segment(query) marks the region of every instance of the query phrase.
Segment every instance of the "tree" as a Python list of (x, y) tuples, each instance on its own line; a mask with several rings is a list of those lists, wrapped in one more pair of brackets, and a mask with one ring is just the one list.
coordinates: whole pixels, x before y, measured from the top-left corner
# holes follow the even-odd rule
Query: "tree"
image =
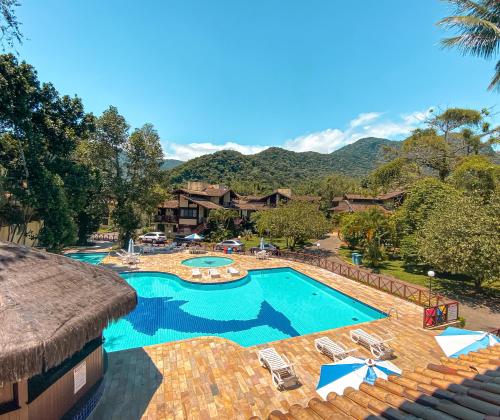
[(235, 226), (235, 219), (239, 217), (238, 211), (231, 209), (227, 209), (221, 208), (217, 209), (211, 210), (208, 218), (208, 222), (210, 234), (210, 238), (214, 241), (218, 242), (231, 237), (235, 236), (236, 231)]
[(484, 156), (471, 156), (463, 159), (459, 165), (455, 168), (451, 176), (451, 182), (455, 187), (464, 191), (473, 196), (482, 197), (486, 205), (494, 192), (498, 190), (500, 179), (500, 165), (495, 164)]
[(0, 43), (4, 51), (6, 46), (13, 47), (15, 43), (22, 43), (22, 34), (20, 30), (20, 23), (18, 20), (14, 9), (21, 4), (16, 0), (0, 0)]
[(449, 146), (443, 137), (438, 135), (434, 129), (426, 129), (424, 130), (418, 129), (413, 132), (411, 136), (404, 141), (402, 151), (406, 160), (414, 163), (425, 170), (426, 168), (436, 172), (442, 181), (446, 178), (451, 170), (451, 166)]
[(129, 137), (129, 126), (124, 117), (120, 115), (116, 107), (110, 106), (96, 121), (96, 131), (90, 143), (91, 155), (102, 176), (103, 182), (103, 193), (109, 202), (115, 203), (112, 215), (113, 220), (118, 230), (121, 243), (125, 245), (140, 227), (148, 224), (151, 214), (159, 203), (165, 196), (165, 190), (160, 186), (162, 179), (161, 165), (163, 156), (158, 133), (151, 124), (146, 124), (142, 127), (134, 130)]
[[(43, 221), (38, 239), (41, 245), (52, 251), (58, 251), (75, 240), (77, 227), (75, 221), (82, 202), (89, 200), (90, 189), (81, 184), (88, 178), (82, 177), (78, 183), (70, 183), (75, 173), (84, 174), (90, 169), (75, 160), (75, 153), (80, 142), (87, 137), (92, 130), (92, 116), (85, 113), (80, 99), (76, 97), (61, 96), (50, 83), (40, 83), (33, 67), (24, 62), (19, 63), (13, 55), (0, 55), (0, 160), (0, 164), (4, 169), (4, 189), (9, 192), (9, 200), (3, 203), (2, 213), (11, 227), (10, 239), (18, 238), (21, 242), (31, 234), (28, 230), (29, 223), (36, 217)], [(73, 200), (77, 195), (83, 200)], [(87, 200), (81, 197), (87, 193)]]
[(324, 214), (318, 209), (317, 205), (307, 202), (295, 200), (281, 205), (276, 208), (257, 212), (252, 217), (255, 222), (257, 231), (262, 235), (266, 232), (272, 237), (285, 237), (288, 246), (292, 249), (303, 244), (308, 240), (312, 238), (320, 238), (330, 231), (330, 225)]
[(398, 208), (394, 216), (394, 220), (396, 228), (396, 234), (401, 244), (400, 254), (403, 259), (407, 264), (417, 264), (420, 262), (415, 242), (415, 236), (425, 223), (429, 216), (440, 203), (448, 199), (458, 199), (460, 193), (454, 187), (436, 179), (429, 177), (416, 182), (408, 191), (403, 205)]
[(421, 172), (425, 174), (436, 174), (443, 182), (459, 161), (465, 156), (478, 153), (489, 144), (496, 142), (499, 127), (491, 127), (487, 119), (490, 111), (486, 110), (479, 111), (459, 108), (451, 108), (433, 116), (427, 120), (428, 127), (424, 129), (416, 129), (403, 143), (400, 156), (407, 164), (417, 165)]
[(491, 203), (486, 207), (482, 201), (468, 196), (461, 196), (458, 200), (453, 197), (446, 197), (431, 213), (421, 229), (417, 232), (416, 241), (419, 257), (428, 265), (440, 271), (464, 274), (472, 278), (478, 290), (486, 281), (500, 278), (500, 265), (496, 262), (500, 261), (500, 230), (497, 217), (500, 213), (500, 196), (496, 193)]
[(346, 242), (351, 249), (360, 248), (363, 250), (363, 258), (366, 263), (371, 266), (376, 267), (385, 259), (385, 247), (391, 244), (392, 234), (392, 227), (387, 216), (378, 209), (374, 207), (361, 212), (357, 212), (343, 215), (340, 221), (340, 227), (339, 234), (342, 240)]
[[(458, 35), (453, 37), (444, 39), (441, 44), (446, 48), (457, 48), (465, 55), (471, 55), (489, 59), (495, 57), (499, 49), (500, 35), (500, 3), (496, 0), (448, 0), (448, 2), (455, 6), (455, 15), (447, 17), (438, 22), (439, 25), (452, 29), (457, 30)], [(500, 86), (500, 61), (498, 61), (495, 68), (495, 72), (488, 89), (498, 89)]]
[(372, 190), (385, 192), (397, 189), (405, 188), (410, 185), (422, 176), (418, 167), (414, 162), (408, 162), (405, 158), (399, 157), (380, 166), (371, 173), (368, 179), (368, 185)]

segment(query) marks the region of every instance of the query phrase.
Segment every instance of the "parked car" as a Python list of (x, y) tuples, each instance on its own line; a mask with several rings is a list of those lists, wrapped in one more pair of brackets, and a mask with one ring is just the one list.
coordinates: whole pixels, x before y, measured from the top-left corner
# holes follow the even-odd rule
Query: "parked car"
[(150, 232), (143, 235), (139, 236), (139, 240), (144, 243), (160, 244), (164, 244), (167, 240), (165, 234), (162, 232)]
[(232, 240), (227, 240), (220, 242), (215, 245), (215, 249), (218, 250), (222, 250), (225, 248), (230, 248), (236, 251), (243, 251), (244, 249), (244, 244), (240, 241), (237, 239), (230, 239)]
[[(271, 243), (264, 243), (264, 250), (273, 254), (277, 252), (279, 249), (279, 247), (278, 246)], [(250, 248), (250, 250), (252, 253), (260, 251), (260, 246), (256, 246), (258, 247), (254, 247)]]

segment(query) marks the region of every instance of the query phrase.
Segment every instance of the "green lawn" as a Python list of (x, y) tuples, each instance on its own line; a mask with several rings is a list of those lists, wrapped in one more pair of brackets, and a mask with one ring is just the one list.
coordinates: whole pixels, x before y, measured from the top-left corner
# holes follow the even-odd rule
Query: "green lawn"
[[(242, 238), (241, 240), (244, 244), (245, 245), (245, 249), (248, 249), (254, 247), (259, 247), (260, 245), (260, 236), (254, 235), (252, 237), (248, 239)], [(265, 244), (266, 243), (273, 243), (271, 244), (276, 245), (281, 249), (286, 249), (286, 240), (283, 238), (273, 238), (273, 239), (266, 237), (264, 237)]]
[[(438, 273), (432, 283), (433, 289), (444, 294), (454, 295), (455, 294), (465, 294), (476, 293), (472, 279), (462, 276), (443, 273)], [(429, 279), (425, 272), (417, 271), (412, 271), (405, 266), (402, 260), (396, 258), (385, 261), (377, 271), (382, 274), (389, 275), (407, 282), (423, 286), (428, 288), (429, 283)], [(483, 290), (480, 294), (486, 297), (490, 297), (495, 296), (500, 293), (500, 280), (483, 286)], [(351, 258), (351, 250), (346, 247), (339, 248), (339, 256), (348, 263), (352, 263)]]
[[(246, 239), (242, 238), (241, 240), (245, 245), (245, 250), (253, 247), (258, 247), (260, 244), (260, 236), (254, 234), (250, 239)], [(281, 251), (287, 249), (286, 242), (285, 238), (274, 238), (264, 237), (265, 243), (271, 243), (274, 245), (278, 246)], [(312, 239), (308, 241), (303, 245), (306, 246), (310, 245), (315, 241)], [(296, 252), (300, 250), (296, 248)]]

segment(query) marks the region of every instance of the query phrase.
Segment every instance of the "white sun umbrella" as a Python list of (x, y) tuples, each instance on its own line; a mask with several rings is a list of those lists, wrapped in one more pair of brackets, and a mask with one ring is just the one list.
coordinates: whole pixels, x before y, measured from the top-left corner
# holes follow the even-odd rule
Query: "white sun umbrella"
[(265, 248), (264, 239), (262, 236), (260, 239), (260, 244), (259, 246), (260, 250), (264, 250)]
[(401, 375), (401, 370), (389, 361), (381, 361), (370, 359), (365, 359), (349, 356), (339, 361), (331, 364), (322, 365), (321, 369), (320, 378), (316, 391), (325, 400), (330, 392), (334, 392), (341, 395), (348, 386), (358, 390), (363, 381), (372, 385), (377, 378), (387, 379), (388, 375)]
[(134, 252), (134, 242), (132, 238), (130, 238), (128, 245), (128, 253), (133, 254)]
[(442, 333), (434, 337), (447, 357), (457, 357), (461, 355), (465, 355), (472, 351), (476, 351), (500, 343), (500, 339), (494, 335), (490, 333), (482, 331), (474, 331), (451, 327), (447, 327)]

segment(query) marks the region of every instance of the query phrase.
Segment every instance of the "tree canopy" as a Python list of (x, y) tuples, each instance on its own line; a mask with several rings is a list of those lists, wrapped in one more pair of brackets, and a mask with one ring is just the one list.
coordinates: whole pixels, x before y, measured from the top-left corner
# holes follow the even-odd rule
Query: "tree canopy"
[(312, 238), (320, 238), (330, 231), (330, 224), (322, 212), (318, 208), (316, 204), (300, 201), (292, 201), (286, 204), (282, 204), (274, 209), (265, 210), (254, 213), (252, 217), (255, 223), (257, 232), (261, 235), (267, 233), (272, 237), (283, 237), (287, 240), (287, 245), (292, 249)]

